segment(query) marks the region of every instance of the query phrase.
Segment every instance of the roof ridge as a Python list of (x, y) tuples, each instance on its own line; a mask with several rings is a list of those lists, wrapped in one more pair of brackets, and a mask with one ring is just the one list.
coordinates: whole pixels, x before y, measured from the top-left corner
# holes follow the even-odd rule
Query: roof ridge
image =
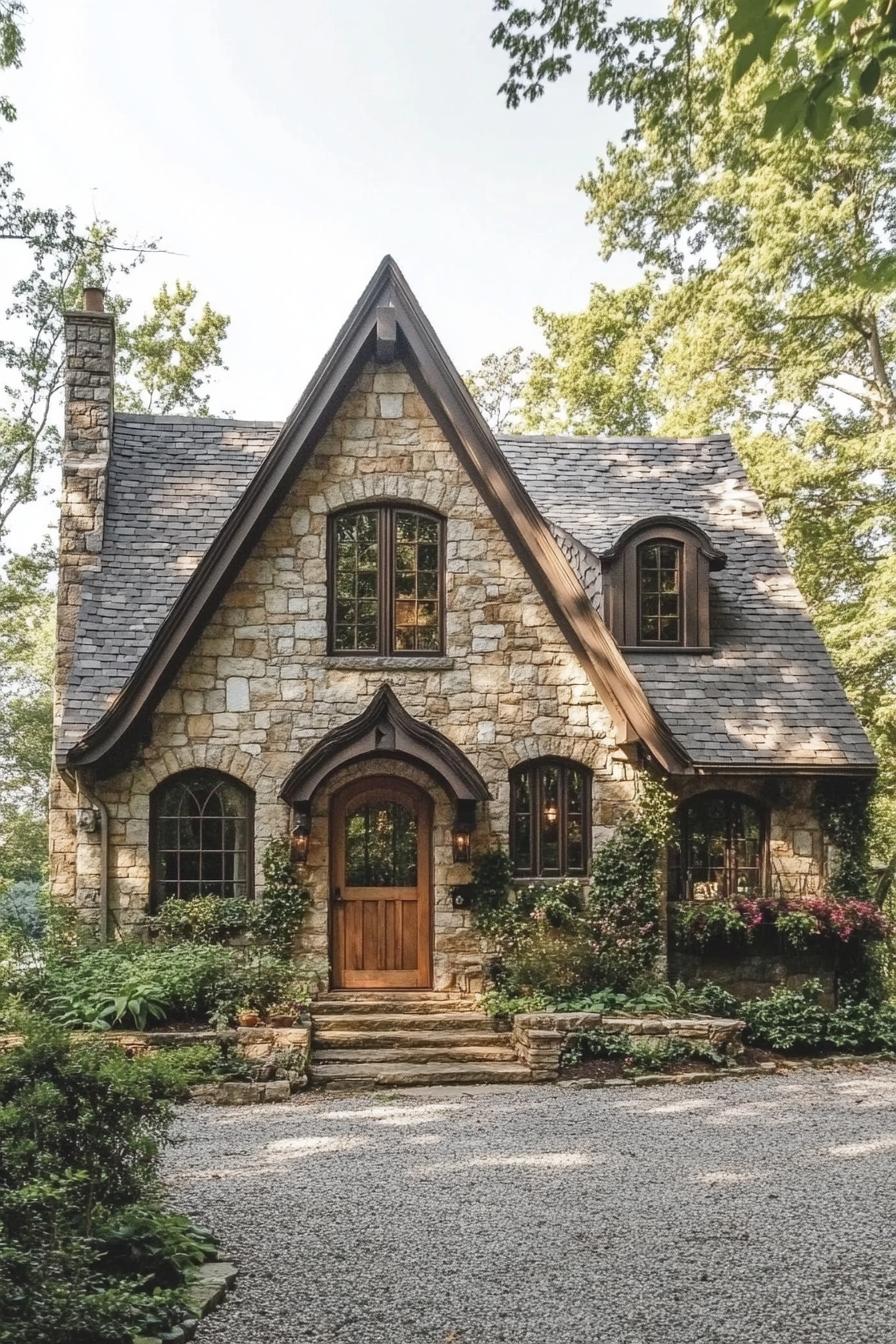
[(116, 412), (114, 414), (114, 424), (120, 423), (153, 426), (170, 424), (175, 425), (187, 425), (193, 427), (218, 426), (280, 430), (284, 421), (204, 416), (188, 416), (134, 412)]

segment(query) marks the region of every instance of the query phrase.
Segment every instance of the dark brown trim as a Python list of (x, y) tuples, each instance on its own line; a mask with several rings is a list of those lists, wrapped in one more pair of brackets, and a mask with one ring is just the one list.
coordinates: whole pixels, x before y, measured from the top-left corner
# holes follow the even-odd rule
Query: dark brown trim
[[(702, 530), (689, 520), (669, 515), (643, 519), (627, 528), (612, 548), (601, 554), (604, 615), (620, 649), (649, 652), (686, 652), (706, 649), (710, 643), (709, 598), (709, 572), (723, 568), (726, 558), (713, 544)], [(650, 543), (665, 543), (679, 548), (679, 639), (675, 641), (641, 641), (641, 550)]]
[(695, 762), (689, 774), (705, 778), (717, 775), (726, 777), (731, 776), (758, 777), (767, 775), (813, 777), (827, 777), (833, 775), (849, 777), (863, 777), (872, 778), (878, 774), (878, 764), (860, 765), (824, 764), (809, 765), (789, 764), (785, 762), (754, 765), (750, 764), (739, 765), (731, 764), (703, 764)]
[(404, 710), (391, 687), (385, 683), (375, 694), (363, 712), (346, 724), (331, 731), (303, 756), (283, 784), (280, 796), (294, 807), (309, 803), (318, 787), (340, 766), (371, 758), (398, 758), (419, 766), (441, 782), (455, 801), (486, 801), (489, 796), (487, 785), (477, 770), (457, 746), (431, 726), (413, 718)]
[[(592, 771), (581, 763), (569, 758), (551, 756), (537, 758), (521, 762), (510, 771), (510, 807), (509, 846), (514, 879), (555, 880), (586, 877), (589, 871), (593, 823), (592, 802)], [(562, 773), (558, 793), (558, 838), (559, 868), (554, 871), (546, 871), (543, 864), (540, 816), (543, 803), (542, 771), (543, 767), (555, 767)], [(568, 772), (575, 769), (581, 774), (583, 782), (582, 815), (582, 836), (583, 854), (581, 867), (571, 871), (568, 865)], [(530, 805), (530, 863), (526, 871), (516, 867), (516, 833), (518, 809), (515, 805), (516, 793), (520, 777), (529, 775)]]
[[(668, 849), (677, 848), (680, 860), (678, 865), (672, 865), (671, 856), (667, 855), (668, 894), (670, 900), (684, 901), (693, 899), (687, 889), (688, 859), (690, 855), (691, 830), (689, 813), (696, 805), (709, 799), (719, 799), (729, 803), (746, 804), (757, 814), (759, 825), (759, 850), (757, 866), (760, 884), (759, 891), (762, 896), (770, 889), (770, 851), (771, 809), (760, 799), (751, 794), (729, 789), (708, 789), (693, 794), (680, 802), (676, 809), (675, 816), (678, 845), (669, 844)], [(720, 899), (729, 899), (732, 893), (727, 893)], [(676, 874), (678, 879), (677, 888), (674, 879)]]
[(247, 810), (246, 861), (247, 865), (246, 895), (251, 901), (255, 893), (255, 792), (250, 786), (228, 772), (202, 767), (193, 767), (173, 773), (157, 783), (150, 794), (149, 813), (150, 913), (156, 914), (164, 903), (159, 889), (159, 846), (158, 842), (159, 800), (162, 790), (179, 780), (198, 775), (212, 776), (236, 786), (246, 796)]
[(129, 755), (146, 721), (273, 513), (316, 446), (364, 363), (376, 354), (377, 306), (394, 307), (401, 353), (430, 408), (474, 484), (513, 547), (532, 582), (613, 718), (618, 743), (638, 742), (660, 767), (671, 773), (688, 773), (690, 757), (652, 706), (592, 604), (547, 523), (515, 476), (394, 261), (388, 256), (381, 263), (243, 496), (191, 576), (141, 661), (110, 708), (63, 759), (70, 766), (102, 763), (106, 771)]

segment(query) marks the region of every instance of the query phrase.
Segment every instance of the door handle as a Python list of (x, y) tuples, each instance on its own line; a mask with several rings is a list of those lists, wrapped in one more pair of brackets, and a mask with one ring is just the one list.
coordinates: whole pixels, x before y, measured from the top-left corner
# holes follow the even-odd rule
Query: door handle
[(332, 890), (332, 898), (334, 903), (342, 903), (342, 898), (341, 889), (339, 886), (335, 886)]

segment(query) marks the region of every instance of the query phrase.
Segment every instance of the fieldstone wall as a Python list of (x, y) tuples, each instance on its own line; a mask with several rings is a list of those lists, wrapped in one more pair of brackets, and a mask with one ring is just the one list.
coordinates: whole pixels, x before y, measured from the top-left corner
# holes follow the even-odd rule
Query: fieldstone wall
[[(77, 621), (85, 583), (98, 567), (103, 538), (107, 474), (112, 430), (115, 343), (114, 320), (111, 314), (71, 310), (63, 316), (66, 354), (64, 440), (59, 521), (59, 561), (56, 622), (57, 647), (54, 688), (54, 729), (58, 730), (63, 695), (69, 676)], [(97, 863), (92, 864), (89, 849), (79, 856), (77, 821), (78, 800), (53, 768), (50, 783), (50, 877), (54, 894), (71, 902), (76, 900), (81, 910), (93, 916), (98, 904), (99, 880)]]
[(511, 1041), (519, 1059), (531, 1069), (534, 1082), (555, 1081), (559, 1076), (561, 1056), (566, 1040), (575, 1032), (599, 1030), (611, 1033), (621, 1033), (657, 1041), (665, 1037), (705, 1041), (726, 1055), (736, 1056), (742, 1050), (741, 1039), (745, 1024), (742, 1020), (707, 1017), (678, 1018), (649, 1015), (637, 1017), (596, 1013), (556, 1013), (517, 1014), (513, 1017)]
[[(110, 816), (109, 889), (112, 922), (124, 931), (140, 927), (149, 902), (149, 815), (151, 790), (170, 774), (196, 766), (224, 770), (251, 786), (256, 796), (256, 882), (266, 842), (285, 833), (289, 818), (278, 792), (296, 761), (329, 730), (355, 717), (387, 680), (408, 712), (439, 729), (465, 752), (489, 785), (491, 800), (479, 810), (475, 846), (508, 838), (509, 769), (521, 760), (553, 754), (579, 760), (594, 771), (594, 845), (604, 840), (630, 803), (635, 785), (630, 768), (613, 760), (610, 717), (493, 518), (466, 475), (404, 368), (399, 364), (365, 369), (169, 690), (154, 715), (149, 742), (136, 760), (97, 787)], [(441, 512), (446, 520), (446, 648), (444, 656), (400, 659), (326, 654), (326, 538), (328, 514), (346, 505), (384, 499), (416, 502)], [(436, 824), (435, 987), (475, 989), (481, 954), (465, 913), (451, 908), (447, 887), (470, 876), (451, 862), (449, 802), (427, 776), (410, 774), (434, 796)], [(316, 898), (303, 943), (308, 952), (325, 952), (329, 882), (327, 811), (330, 791), (352, 774), (343, 774), (315, 799), (308, 874)], [(79, 894), (96, 864), (98, 836), (82, 836), (77, 858)]]

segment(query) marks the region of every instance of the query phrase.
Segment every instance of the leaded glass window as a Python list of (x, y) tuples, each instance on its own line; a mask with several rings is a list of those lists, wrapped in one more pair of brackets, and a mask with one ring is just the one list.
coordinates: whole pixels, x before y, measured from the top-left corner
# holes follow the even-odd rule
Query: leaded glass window
[(444, 569), (443, 519), (426, 511), (393, 505), (383, 505), (339, 513), (330, 520), (330, 648), (336, 653), (423, 654), (439, 653), (442, 649)]
[(345, 880), (348, 887), (414, 887), (417, 882), (417, 820), (413, 811), (398, 801), (364, 802), (345, 815)]
[(679, 840), (669, 851), (670, 887), (672, 895), (689, 899), (715, 901), (761, 894), (764, 883), (764, 830), (762, 813), (752, 801), (739, 795), (724, 793), (707, 793), (692, 799), (679, 812)]
[(378, 511), (351, 512), (336, 517), (333, 531), (335, 558), (332, 573), (335, 590), (333, 636), (333, 648), (338, 651), (375, 651), (379, 648), (380, 614), (379, 584), (381, 569), (379, 553), (380, 516)]
[(587, 870), (590, 823), (590, 774), (582, 767), (564, 760), (539, 760), (519, 767), (511, 774), (511, 855), (515, 875), (520, 877), (584, 875)]
[(682, 546), (675, 542), (656, 541), (643, 544), (638, 550), (638, 626), (640, 643), (680, 644), (682, 640)]
[(154, 901), (157, 907), (169, 899), (188, 899), (199, 896), (242, 897), (251, 894), (252, 793), (237, 781), (212, 771), (193, 771), (170, 778), (160, 785), (152, 799), (152, 850), (154, 873)]

